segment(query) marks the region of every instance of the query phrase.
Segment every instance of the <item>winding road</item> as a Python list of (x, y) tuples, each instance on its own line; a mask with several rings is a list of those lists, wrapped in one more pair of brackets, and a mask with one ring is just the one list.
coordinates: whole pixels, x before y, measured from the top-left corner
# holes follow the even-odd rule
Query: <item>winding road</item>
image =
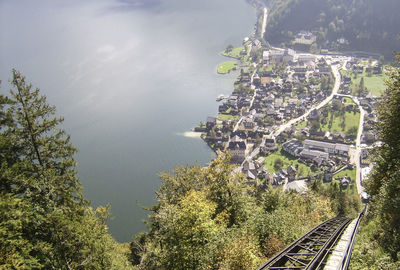
[[(255, 66), (255, 69), (251, 76), (250, 84), (252, 89), (254, 89), (254, 93), (249, 107), (248, 110), (249, 111), (252, 106), (253, 103), (257, 94), (257, 91), (255, 86), (253, 83), (254, 76), (257, 70), (257, 66)], [(261, 37), (262, 39), (266, 30), (268, 11), (269, 10), (265, 7), (264, 6), (264, 11), (262, 27), (261, 33)], [(241, 116), (236, 123), (233, 130), (234, 132), (238, 129), (240, 125), (243, 120), (243, 116)]]
[[(320, 103), (318, 105), (314, 106), (307, 111), (307, 112), (302, 115), (283, 124), (276, 128), (272, 134), (271, 135), (275, 137), (276, 137), (284, 131), (284, 130), (293, 125), (301, 120), (305, 120), (306, 118), (311, 112), (312, 111), (316, 109), (317, 110), (328, 104), (337, 93), (341, 84), (341, 77), (338, 66), (334, 65), (331, 65), (332, 72), (335, 78), (335, 82), (331, 95), (330, 95)], [(249, 154), (247, 158), (254, 158), (260, 151), (260, 147), (265, 144), (265, 140), (270, 136), (264, 136), (263, 139), (262, 143)]]
[(335, 82), (331, 95), (330, 95), (320, 103), (317, 105), (310, 108), (306, 113), (299, 117), (291, 120), (288, 122), (280, 126), (274, 131), (273, 136), (277, 137), (282, 132), (289, 127), (301, 120), (305, 120), (308, 115), (314, 110), (317, 110), (323, 107), (329, 103), (337, 93), (339, 89), (341, 82), (341, 76), (339, 70), (337, 66), (331, 65), (332, 72), (335, 78)]
[(261, 39), (263, 39), (265, 31), (266, 31), (267, 20), (268, 16), (268, 10), (265, 6), (264, 9), (263, 22), (262, 24)]
[[(335, 83), (331, 94), (327, 98), (317, 105), (308, 110), (306, 113), (301, 116), (291, 120), (284, 124), (276, 128), (272, 135), (276, 137), (280, 134), (286, 129), (301, 120), (305, 120), (307, 116), (311, 113), (311, 111), (320, 109), (326, 105), (332, 100), (334, 96), (338, 96), (347, 97), (351, 98), (354, 102), (358, 106), (360, 111), (360, 115), (358, 131), (357, 135), (355, 148), (350, 156), (351, 161), (356, 165), (356, 179), (357, 191), (359, 195), (364, 191), (364, 187), (361, 184), (361, 165), (360, 158), (362, 149), (361, 144), (361, 136), (363, 132), (363, 127), (364, 119), (366, 112), (362, 107), (357, 97), (351, 95), (337, 94), (341, 84), (341, 77), (338, 65), (331, 65), (332, 72), (335, 78)], [(253, 159), (260, 151), (260, 147), (265, 144), (265, 141), (268, 136), (264, 136), (261, 144), (251, 152), (247, 158)]]
[[(346, 67), (347, 60), (346, 59), (340, 64), (331, 64), (331, 69), (335, 79), (335, 82), (331, 94), (327, 97), (319, 104), (311, 107), (307, 112), (302, 115), (283, 124), (276, 128), (271, 135), (275, 137), (279, 135), (285, 130), (298, 122), (306, 119), (309, 114), (314, 110), (318, 110), (325, 106), (332, 100), (335, 95), (340, 96), (352, 98), (352, 99), (358, 106), (360, 111), (360, 115), (359, 126), (356, 140), (356, 144), (354, 150), (350, 156), (351, 161), (356, 164), (356, 180), (357, 190), (358, 194), (362, 193), (364, 189), (361, 184), (361, 164), (360, 160), (361, 152), (361, 136), (363, 132), (363, 128), (364, 118), (366, 113), (360, 104), (358, 98), (350, 95), (337, 94), (341, 84), (341, 75), (339, 70)], [(265, 145), (265, 140), (270, 136), (264, 136), (260, 146), (256, 147), (250, 154), (246, 156), (245, 160), (252, 159), (259, 154), (261, 145)], [(266, 7), (264, 7), (264, 12), (261, 35), (262, 39), (266, 30), (268, 11)], [(234, 127), (234, 131), (236, 131), (243, 119), (242, 115)], [(252, 73), (251, 80), (251, 86), (254, 90), (253, 79), (255, 72)], [(252, 104), (256, 96), (257, 92), (255, 89), (251, 104)], [(242, 164), (238, 169), (242, 169)], [(249, 109), (252, 107), (250, 105)]]

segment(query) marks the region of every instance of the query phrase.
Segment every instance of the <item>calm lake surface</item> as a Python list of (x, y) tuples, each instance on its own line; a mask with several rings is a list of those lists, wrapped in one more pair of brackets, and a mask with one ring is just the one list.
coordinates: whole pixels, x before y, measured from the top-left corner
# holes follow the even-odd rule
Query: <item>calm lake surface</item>
[(204, 165), (215, 156), (202, 140), (183, 135), (207, 116), (217, 115), (218, 104), (214, 99), (220, 94), (230, 94), (237, 73), (222, 76), (215, 73), (217, 64), (227, 60), (218, 54), (230, 43), (238, 46), (244, 37), (250, 34), (256, 20), (254, 9), (243, 0), (72, 0), (67, 1), (45, 0), (28, 1), (0, 0), (0, 78), (3, 82), (0, 89), (4, 94), (9, 88), (10, 69), (15, 68), (21, 71), (34, 86), (39, 87), (50, 103), (56, 105), (58, 114), (65, 117), (64, 128), (72, 137), (72, 143), (80, 149), (77, 157), (79, 175), (84, 187), (84, 193), (94, 207), (110, 203), (114, 219), (109, 222), (111, 232), (118, 241), (129, 241), (135, 233), (145, 230), (142, 220), (147, 216), (140, 205), (149, 206), (155, 201), (155, 191), (161, 182), (156, 173), (171, 170), (175, 165), (196, 163)]

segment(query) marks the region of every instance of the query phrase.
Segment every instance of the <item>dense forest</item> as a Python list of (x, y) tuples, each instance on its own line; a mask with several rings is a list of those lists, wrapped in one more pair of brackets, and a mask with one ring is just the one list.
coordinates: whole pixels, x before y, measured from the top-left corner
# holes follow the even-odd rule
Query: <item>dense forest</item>
[[(323, 0), (270, 0), (269, 5), (270, 10), (267, 29), (265, 37), (267, 41), (274, 45), (291, 44), (297, 33), (303, 30), (310, 31), (316, 35), (316, 41), (309, 50), (318, 51), (321, 49), (326, 49), (348, 51), (363, 51), (372, 52), (384, 55), (386, 59), (391, 61), (394, 57), (393, 51), (400, 47), (400, 41), (398, 40), (400, 20), (398, 13), (400, 9), (400, 1), (396, 0)], [(338, 42), (339, 38), (344, 38), (344, 41)]]

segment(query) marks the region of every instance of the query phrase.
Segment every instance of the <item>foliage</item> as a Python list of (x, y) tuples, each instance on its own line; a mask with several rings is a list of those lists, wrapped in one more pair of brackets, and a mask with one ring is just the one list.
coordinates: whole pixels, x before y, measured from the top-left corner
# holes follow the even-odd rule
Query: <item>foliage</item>
[[(309, 175), (311, 171), (310, 167), (304, 164), (299, 162), (296, 158), (290, 156), (282, 151), (281, 147), (279, 147), (279, 149), (275, 152), (271, 153), (267, 156), (265, 158), (265, 165), (270, 173), (274, 173), (278, 171), (281, 168), (285, 169), (291, 165), (296, 166), (294, 167), (298, 168), (299, 176), (301, 176), (305, 177)], [(275, 160), (276, 160), (279, 159), (282, 161), (282, 164), (280, 168), (276, 168), (275, 167)]]
[(224, 51), (220, 53), (224, 56), (225, 56), (237, 59), (239, 59), (241, 58), (243, 53), (245, 50), (246, 49), (242, 46), (234, 48), (229, 51)]
[(121, 252), (119, 246), (108, 233), (106, 223), (108, 215), (108, 208), (98, 208), (95, 212), (88, 207), (88, 203), (81, 194), (81, 185), (77, 177), (75, 167), (76, 163), (73, 157), (76, 150), (70, 143), (70, 138), (59, 126), (64, 119), (55, 117), (55, 108), (47, 103), (45, 96), (41, 96), (38, 89), (32, 89), (32, 85), (25, 82), (25, 78), (13, 69), (12, 87), (9, 96), (0, 95), (0, 180), (0, 269), (75, 269), (79, 268), (92, 269), (129, 269), (129, 263), (125, 254)]
[[(335, 202), (326, 195), (321, 195), (313, 191), (308, 192), (302, 195), (295, 193), (281, 191), (283, 189), (268, 187), (265, 191), (248, 185), (244, 176), (240, 173), (234, 173), (229, 154), (219, 152), (217, 158), (212, 161), (209, 167), (202, 168), (197, 165), (175, 168), (173, 173), (160, 173), (162, 183), (157, 193), (157, 204), (150, 208), (150, 214), (146, 223), (150, 231), (138, 235), (131, 244), (132, 255), (131, 260), (140, 269), (255, 269), (276, 252), (308, 231), (319, 223), (338, 214)], [(342, 196), (346, 198), (347, 193)]]
[(378, 150), (378, 154), (376, 158), (377, 163), (371, 177), (366, 183), (366, 190), (372, 197), (371, 204), (371, 210), (374, 215), (379, 221), (380, 228), (382, 232), (378, 239), (381, 244), (394, 260), (398, 260), (400, 252), (400, 202), (399, 198), (400, 190), (400, 68), (392, 69), (390, 79), (387, 83), (387, 90), (386, 90), (378, 110), (378, 128), (380, 139), (384, 145)]
[(232, 44), (228, 44), (225, 50), (226, 53), (228, 53), (232, 51), (234, 47)]
[[(382, 1), (368, 0), (331, 0), (327, 1), (313, 0), (270, 0), (266, 40), (273, 41), (276, 45), (283, 42), (288, 43), (293, 39), (293, 34), (296, 34), (302, 30), (312, 31), (316, 34), (319, 47), (323, 47), (330, 46), (331, 49), (340, 49), (364, 51), (370, 51), (384, 54), (387, 59), (393, 59), (393, 51), (400, 46), (398, 39), (397, 41), (398, 30), (396, 26), (400, 24), (400, 19), (397, 15), (396, 11), (400, 9), (400, 2), (396, 0), (386, 0)], [(343, 37), (349, 41), (349, 45), (343, 44), (339, 44), (336, 40)]]
[[(327, 115), (322, 114), (321, 121), (317, 122), (316, 123), (321, 131), (328, 131), (332, 133), (336, 133), (343, 132), (348, 136), (352, 136), (355, 138), (357, 134), (359, 124), (360, 114), (357, 110), (357, 113), (354, 109), (351, 111), (347, 111), (343, 103), (339, 99), (334, 99), (332, 102), (325, 106), (322, 110), (326, 109)], [(355, 106), (353, 102), (350, 103)]]
[(370, 270), (381, 269), (383, 270), (400, 269), (400, 261), (394, 261), (386, 251), (382, 247), (377, 240), (383, 232), (380, 225), (378, 219), (367, 216), (361, 223), (361, 227), (356, 239), (356, 243), (352, 255), (349, 270)]
[(338, 182), (334, 181), (326, 185), (322, 185), (321, 180), (315, 179), (312, 185), (312, 189), (318, 193), (331, 199), (330, 202), (330, 206), (332, 210), (339, 215), (351, 217), (356, 218), (357, 214), (361, 211), (361, 201), (359, 195), (355, 192), (351, 190), (342, 190)]
[(274, 168), (277, 172), (278, 171), (282, 168), (283, 164), (283, 162), (280, 158), (276, 158), (274, 161)]
[(351, 269), (400, 269), (400, 258), (400, 202), (399, 198), (400, 190), (400, 155), (399, 150), (400, 136), (399, 116), (400, 102), (400, 70), (397, 68), (391, 71), (390, 78), (387, 82), (387, 87), (378, 110), (378, 131), (384, 146), (376, 149), (377, 153), (375, 156), (376, 165), (369, 178), (365, 183), (366, 190), (371, 196), (368, 215), (362, 224), (361, 230), (357, 240), (350, 265)]
[(348, 169), (344, 170), (340, 172), (335, 175), (335, 178), (341, 178), (345, 176), (351, 177), (349, 178), (353, 181), (357, 180), (356, 179), (356, 170), (354, 169)]

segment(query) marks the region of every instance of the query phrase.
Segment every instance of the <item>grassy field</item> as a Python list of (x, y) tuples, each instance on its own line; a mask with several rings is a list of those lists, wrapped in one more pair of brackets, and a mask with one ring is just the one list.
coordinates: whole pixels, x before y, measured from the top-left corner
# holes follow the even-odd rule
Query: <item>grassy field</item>
[(297, 159), (288, 155), (281, 150), (280, 146), (279, 149), (275, 152), (270, 154), (266, 157), (265, 158), (265, 165), (267, 168), (269, 173), (275, 173), (276, 171), (274, 167), (274, 163), (277, 158), (280, 158), (283, 162), (283, 168), (285, 169), (291, 165), (295, 166), (298, 165), (298, 174), (305, 177), (311, 174), (311, 168), (304, 164), (299, 162), (298, 161)]
[(329, 122), (332, 112), (329, 112), (328, 119), (328, 123), (324, 125), (321, 122), (321, 130), (324, 131), (328, 131), (332, 133), (345, 132), (349, 131), (352, 127), (357, 127), (358, 129), (359, 123), (360, 113), (347, 112), (345, 113), (344, 130), (342, 127), (342, 119), (343, 118), (334, 116), (333, 119), (332, 124), (333, 125), (329, 126)]
[(308, 122), (306, 121), (300, 121), (295, 125), (297, 129), (302, 129), (308, 126)]
[(224, 114), (230, 114), (232, 110), (232, 107), (230, 107), (224, 112), (222, 113)]
[(342, 101), (344, 101), (344, 105), (354, 104), (353, 99), (348, 97), (342, 97)]
[[(332, 111), (329, 111), (326, 124), (321, 123), (320, 127), (323, 132), (329, 131), (331, 133), (336, 133), (343, 132), (347, 133), (351, 128), (355, 127), (358, 129), (359, 124), (360, 114), (359, 112), (353, 113), (355, 112), (345, 112), (345, 116), (344, 127), (343, 129), (342, 126), (343, 119), (340, 115), (339, 117), (334, 114), (333, 117), (332, 125), (330, 127), (330, 121), (332, 113)], [(310, 126), (309, 125), (308, 121), (300, 121), (295, 125), (297, 129), (302, 129), (308, 126)], [(354, 104), (354, 103), (351, 98), (344, 98), (345, 102), (345, 104)], [(327, 106), (331, 106), (330, 102)]]
[(240, 47), (238, 47), (231, 50), (233, 51), (228, 52), (224, 51), (220, 53), (225, 56), (234, 58), (239, 59), (241, 58), (241, 54), (240, 54), (244, 49), (244, 47), (242, 46)]
[(349, 176), (352, 181), (355, 181), (356, 179), (356, 170), (354, 169), (351, 170), (347, 169), (345, 170), (344, 170), (333, 176), (335, 178), (341, 178), (347, 175), (348, 176)]
[(226, 74), (230, 72), (231, 70), (235, 70), (237, 66), (237, 63), (234, 61), (226, 61), (228, 62), (224, 62), (219, 65), (217, 71), (220, 74)]
[(352, 86), (353, 85), (359, 86), (361, 78), (364, 78), (364, 84), (368, 91), (374, 95), (379, 96), (377, 97), (381, 96), (386, 88), (385, 81), (388, 77), (385, 73), (381, 74), (373, 74), (369, 77), (365, 71), (361, 74), (357, 74), (357, 76), (355, 79), (354, 75), (351, 70), (346, 70), (348, 71), (341, 71), (342, 75), (348, 76), (351, 77), (352, 82)]
[(271, 65), (267, 65), (269, 66), (262, 67), (258, 69), (258, 72), (265, 72), (272, 71), (273, 70), (273, 66)]
[(364, 84), (368, 91), (374, 95), (378, 96), (378, 97), (382, 95), (386, 87), (384, 80), (385, 80), (386, 76), (382, 75), (378, 75), (374, 74), (369, 77), (365, 73), (361, 76), (357, 76), (357, 78), (353, 79), (352, 78), (352, 83), (356, 85), (359, 85), (362, 77), (364, 78)]
[[(330, 125), (330, 121), (333, 112), (330, 110), (329, 111), (326, 124), (321, 124), (321, 130), (324, 131), (328, 131), (331, 133), (345, 132), (346, 134), (351, 128), (355, 127), (358, 129), (359, 124), (360, 114), (359, 112), (353, 113), (355, 112), (345, 112), (344, 121), (344, 127), (342, 126), (343, 120), (342, 116), (337, 116), (333, 113), (333, 120), (331, 126)], [(354, 104), (354, 102), (349, 98), (344, 98), (346, 104)], [(332, 103), (331, 102), (326, 106), (330, 107)]]
[(218, 120), (225, 121), (236, 121), (238, 120), (238, 116), (237, 115), (235, 116), (227, 114), (219, 114), (217, 118)]

